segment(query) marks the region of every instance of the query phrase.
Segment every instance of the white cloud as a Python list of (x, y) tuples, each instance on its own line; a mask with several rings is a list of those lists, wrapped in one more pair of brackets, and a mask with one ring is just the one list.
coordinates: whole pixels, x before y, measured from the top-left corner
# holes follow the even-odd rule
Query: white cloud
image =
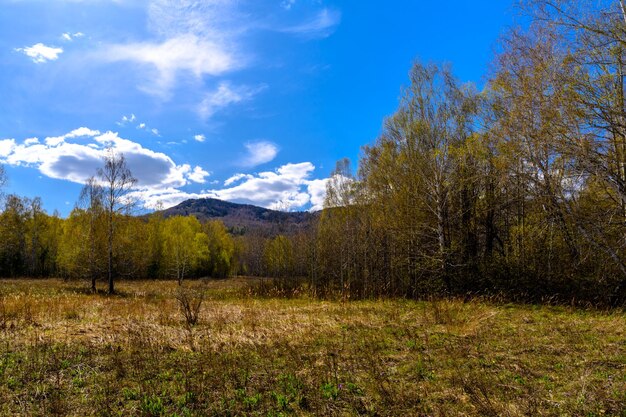
[[(131, 113), (129, 116), (124, 115), (121, 120), (122, 121), (115, 123), (119, 126), (125, 126), (132, 123), (139, 121), (135, 114)], [(159, 130), (156, 128), (149, 128), (145, 122), (141, 122), (136, 124), (136, 129), (143, 130), (147, 130), (151, 133), (156, 136), (161, 136)]]
[(232, 40), (241, 29), (242, 22), (246, 16), (238, 11), (239, 2), (230, 0), (151, 0), (148, 9), (148, 16), (149, 28), (156, 34), (163, 37), (169, 38), (184, 34), (192, 34), (205, 38), (209, 38), (224, 41)]
[(330, 36), (334, 31), (336, 27), (340, 24), (341, 18), (341, 13), (337, 10), (326, 8), (324, 8), (312, 19), (302, 24), (281, 29), (282, 32), (294, 34), (308, 38), (324, 38)]
[(15, 51), (21, 52), (28, 56), (36, 63), (45, 63), (45, 62), (58, 59), (59, 55), (63, 53), (63, 49), (55, 47), (47, 46), (42, 43), (38, 43), (29, 47), (20, 48), (16, 48)]
[(267, 141), (257, 141), (255, 142), (251, 142), (244, 145), (247, 151), (247, 154), (240, 164), (247, 167), (252, 167), (272, 161), (276, 156), (278, 152), (278, 149), (276, 145)]
[(198, 142), (203, 142), (207, 139), (206, 138), (204, 134), (197, 134), (194, 136), (194, 140)]
[(131, 123), (135, 121), (136, 121), (136, 117), (134, 113), (131, 113), (129, 116), (123, 115), (121, 121), (122, 124)]
[(115, 45), (109, 46), (105, 51), (103, 57), (109, 61), (128, 61), (149, 66), (156, 71), (141, 88), (146, 92), (166, 98), (176, 83), (176, 76), (181, 72), (187, 72), (199, 79), (204, 75), (218, 76), (242, 66), (243, 60), (225, 47), (214, 40), (204, 39), (192, 34), (185, 34), (159, 42), (145, 42)]
[(101, 132), (97, 130), (93, 130), (85, 127), (81, 127), (79, 128), (74, 130), (65, 135), (64, 134), (64, 138), (88, 137), (98, 136)]
[(310, 202), (310, 196), (307, 188), (309, 180), (308, 179), (315, 168), (309, 161), (304, 163), (283, 165), (275, 171), (262, 172), (255, 176), (247, 179), (234, 187), (207, 192), (219, 199), (251, 203), (270, 208), (290, 209), (302, 207)]
[[(310, 204), (312, 210), (319, 210), (323, 204), (325, 189), (325, 180), (311, 180), (310, 177), (315, 168), (309, 161), (296, 164), (286, 164), (273, 171), (262, 172), (255, 175), (245, 174), (236, 174), (225, 182), (226, 189), (206, 190), (199, 193), (188, 193), (175, 188), (168, 188), (156, 190), (147, 190), (139, 192), (135, 195), (141, 199), (147, 208), (155, 208), (159, 203), (166, 207), (171, 207), (185, 200), (210, 197), (242, 203), (247, 203), (269, 208), (284, 210), (300, 209)], [(239, 181), (238, 185), (227, 187)]]
[[(285, 26), (275, 21), (271, 13), (256, 6), (254, 2), (245, 2), (229, 0), (144, 0), (147, 6), (148, 37), (104, 45), (94, 54), (98, 60), (105, 62), (117, 62), (133, 64), (132, 72), (137, 79), (138, 89), (164, 100), (169, 100), (182, 83), (195, 85), (200, 88), (212, 78), (224, 77), (236, 70), (245, 68), (254, 63), (254, 55), (257, 51), (248, 51), (251, 45), (247, 41), (258, 31), (280, 32), (310, 38), (322, 38), (330, 35), (341, 21), (341, 13), (336, 9), (322, 8), (308, 20), (292, 26)], [(250, 99), (256, 93), (222, 88), (206, 95), (196, 110), (206, 119), (225, 106)], [(284, 10), (289, 10), (296, 4), (296, 0), (282, 0), (278, 3)]]
[(102, 159), (109, 147), (116, 152), (124, 154), (131, 172), (138, 180), (137, 188), (145, 190), (157, 190), (173, 187), (181, 187), (193, 182), (201, 182), (209, 173), (198, 166), (192, 170), (189, 165), (178, 165), (167, 155), (144, 148), (141, 144), (122, 138), (116, 132), (101, 132), (82, 127), (61, 136), (45, 138), (44, 143), (28, 141), (18, 145), (13, 139), (0, 140), (0, 157), (3, 162), (16, 166), (32, 166), (48, 177), (82, 183), (90, 176), (95, 175), (97, 168), (102, 165)]
[(326, 195), (326, 190), (328, 179), (317, 179), (309, 182), (308, 185), (308, 192), (311, 197), (311, 211), (318, 211), (323, 209)]
[(216, 112), (231, 105), (247, 101), (251, 99), (257, 94), (266, 88), (265, 86), (261, 86), (254, 88), (246, 86), (241, 86), (233, 87), (229, 82), (221, 82), (218, 87), (214, 90), (205, 94), (204, 98), (197, 109), (198, 113), (203, 119), (207, 119), (214, 115)]
[(206, 181), (206, 177), (210, 176), (210, 173), (198, 166), (196, 166), (190, 174), (188, 174), (187, 178), (192, 181), (196, 183), (205, 183)]
[(68, 32), (61, 34), (61, 38), (66, 41), (71, 41), (77, 38), (80, 38), (84, 36), (85, 35), (81, 32), (76, 32), (74, 33)]
[(24, 140), (24, 144), (26, 145), (30, 145), (37, 144), (39, 143), (39, 139), (36, 137), (32, 137), (34, 138), (28, 138)]
[(80, 137), (93, 137), (98, 135), (101, 133), (97, 130), (92, 130), (88, 128), (84, 127), (79, 128), (74, 130), (64, 135), (55, 137), (49, 137), (45, 138), (46, 145), (51, 146), (57, 146), (65, 142), (66, 139), (70, 139)]
[(0, 157), (0, 161), (2, 161), (6, 162), (6, 157), (7, 157), (12, 153), (16, 146), (15, 140), (13, 139), (2, 139), (4, 140), (0, 140)]
[(243, 179), (250, 179), (254, 178), (252, 175), (248, 174), (239, 173), (230, 177), (226, 180), (224, 182), (224, 186), (229, 186)]
[(193, 168), (188, 164), (176, 164), (168, 155), (148, 149), (133, 141), (120, 137), (118, 133), (109, 131), (103, 133), (82, 126), (61, 136), (45, 138), (42, 143), (31, 138), (18, 145), (14, 139), (0, 140), (0, 162), (15, 166), (24, 166), (36, 168), (47, 177), (82, 183), (96, 172), (102, 164), (102, 159), (109, 148), (124, 155), (131, 171), (138, 181), (134, 195), (140, 198), (145, 207), (152, 208), (159, 202), (168, 207), (190, 198), (210, 197), (283, 210), (297, 209), (309, 206), (313, 209), (320, 209), (323, 203), (326, 180), (310, 179), (315, 167), (311, 162), (286, 164), (273, 171), (266, 171), (255, 174), (237, 174), (226, 180), (222, 189), (207, 190), (200, 193), (190, 193), (179, 189), (192, 183), (204, 184), (211, 173), (198, 165)]
[(152, 35), (151, 40), (110, 45), (106, 46), (100, 55), (105, 61), (116, 62), (124, 61), (137, 64), (145, 72), (138, 74), (143, 78), (139, 89), (167, 100), (176, 86), (179, 78), (192, 75), (199, 84), (205, 76), (219, 76), (247, 65), (248, 59), (241, 51), (240, 36), (246, 29), (246, 18), (238, 12), (239, 2), (227, 0), (150, 0), (148, 4), (148, 28)]

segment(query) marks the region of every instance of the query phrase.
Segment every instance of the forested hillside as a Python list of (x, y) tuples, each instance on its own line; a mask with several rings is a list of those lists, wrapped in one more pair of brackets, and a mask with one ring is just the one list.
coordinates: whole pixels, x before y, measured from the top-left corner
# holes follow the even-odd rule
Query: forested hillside
[(260, 234), (266, 237), (281, 234), (294, 234), (300, 231), (304, 231), (313, 226), (318, 217), (318, 213), (300, 212), (286, 212), (267, 209), (247, 204), (238, 204), (211, 198), (195, 199), (185, 201), (175, 206), (164, 210), (159, 214), (166, 218), (177, 215), (184, 216), (193, 216), (202, 222), (210, 220), (219, 220), (228, 228), (230, 233), (234, 235)]

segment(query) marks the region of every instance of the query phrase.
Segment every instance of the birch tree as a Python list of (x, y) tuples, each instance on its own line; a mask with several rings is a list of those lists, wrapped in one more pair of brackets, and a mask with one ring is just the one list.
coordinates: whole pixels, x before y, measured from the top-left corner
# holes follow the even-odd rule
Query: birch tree
[(123, 154), (116, 153), (110, 148), (104, 159), (104, 167), (98, 170), (98, 176), (104, 190), (104, 203), (107, 220), (107, 249), (108, 271), (108, 294), (114, 294), (114, 241), (116, 237), (116, 229), (117, 217), (124, 214), (128, 214), (133, 206), (134, 200), (128, 195), (137, 182), (127, 165)]

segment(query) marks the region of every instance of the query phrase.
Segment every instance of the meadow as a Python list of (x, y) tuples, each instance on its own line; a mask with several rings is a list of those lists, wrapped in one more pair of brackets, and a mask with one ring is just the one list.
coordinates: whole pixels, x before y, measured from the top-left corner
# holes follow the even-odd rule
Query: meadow
[[(304, 296), (286, 299), (255, 295), (255, 279), (236, 278), (185, 282), (182, 294), (174, 281), (119, 281), (117, 295), (91, 294), (84, 282), (53, 280), (0, 280), (0, 415), (141, 416), (279, 416), (283, 415), (459, 416), (626, 416), (626, 315), (623, 310), (597, 310), (558, 306), (519, 305), (489, 300), (435, 300), (426, 302), (401, 300), (321, 301)], [(195, 325), (190, 325), (181, 308), (181, 299), (193, 302), (203, 298)]]

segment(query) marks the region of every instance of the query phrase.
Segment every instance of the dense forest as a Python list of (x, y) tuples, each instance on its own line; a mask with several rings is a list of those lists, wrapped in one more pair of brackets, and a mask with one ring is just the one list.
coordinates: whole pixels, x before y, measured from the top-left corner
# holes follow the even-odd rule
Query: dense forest
[(87, 183), (68, 219), (44, 213), (41, 200), (6, 195), (0, 221), (0, 276), (57, 276), (89, 280), (95, 290), (96, 281), (108, 279), (110, 292), (115, 278), (222, 277), (238, 274), (274, 277), (275, 291), (286, 294), (303, 289), (316, 296), (352, 299), (394, 296), (416, 298), (444, 295), (500, 294), (515, 299), (621, 305), (626, 299), (626, 109), (624, 75), (626, 56), (626, 14), (621, 1), (592, 3), (536, 0), (523, 3), (523, 9), (530, 22), (527, 28), (511, 30), (502, 40), (483, 91), (457, 80), (449, 66), (417, 63), (412, 68), (397, 111), (385, 120), (379, 139), (364, 148), (355, 174), (347, 160), (340, 161), (328, 181), (326, 207), (312, 228), (273, 236), (255, 233), (233, 234), (219, 221), (202, 222), (191, 216), (133, 216), (128, 196), (134, 181), (122, 155), (110, 154), (101, 170)]

